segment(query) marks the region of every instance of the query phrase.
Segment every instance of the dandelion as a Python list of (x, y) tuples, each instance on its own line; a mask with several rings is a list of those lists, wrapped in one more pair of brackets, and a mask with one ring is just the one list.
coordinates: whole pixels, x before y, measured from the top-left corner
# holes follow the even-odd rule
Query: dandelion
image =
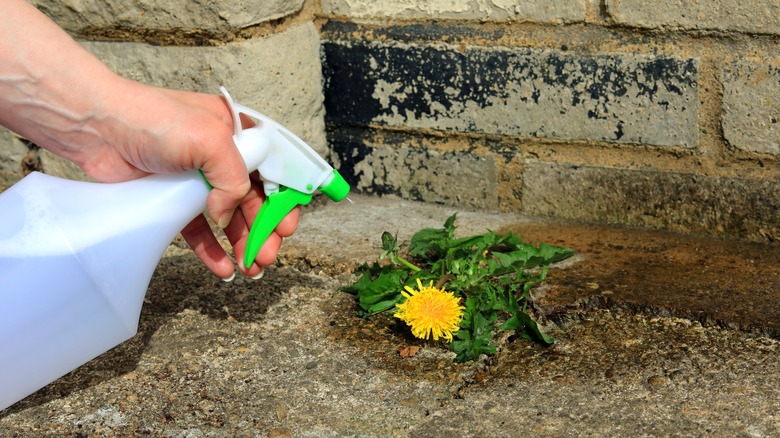
[(440, 337), (450, 342), (454, 339), (452, 334), (458, 331), (460, 322), (463, 316), (464, 307), (459, 305), (459, 298), (455, 297), (453, 293), (434, 287), (431, 280), (429, 287), (423, 287), (421, 281), (417, 279), (419, 290), (415, 290), (407, 286), (402, 294), (406, 299), (402, 304), (396, 304), (397, 309), (394, 316), (402, 320), (411, 327), (412, 333), (416, 338), (427, 339), (431, 336), (437, 341)]

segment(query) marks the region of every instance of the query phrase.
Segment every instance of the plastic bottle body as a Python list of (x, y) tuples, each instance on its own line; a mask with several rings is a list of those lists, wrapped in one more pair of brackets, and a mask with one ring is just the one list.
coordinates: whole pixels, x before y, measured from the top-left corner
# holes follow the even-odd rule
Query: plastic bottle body
[(179, 175), (156, 175), (125, 183), (103, 184), (76, 182), (33, 173), (0, 195), (0, 278), (4, 279), (0, 287), (0, 410), (5, 408), (136, 334), (142, 304), (149, 282), (159, 260), (169, 243), (184, 226), (204, 209), (208, 188), (196, 171)]
[[(113, 308), (80, 264), (76, 255), (64, 255), (39, 258), (33, 263), (21, 259), (13, 260), (9, 257), (0, 257), (0, 277), (12, 279), (3, 285), (0, 339), (0, 407), (7, 407), (134, 335), (136, 331), (125, 326)], [(39, 264), (52, 267), (57, 273), (47, 274), (41, 270)], [(46, 294), (40, 294), (40, 288), (46, 290)]]

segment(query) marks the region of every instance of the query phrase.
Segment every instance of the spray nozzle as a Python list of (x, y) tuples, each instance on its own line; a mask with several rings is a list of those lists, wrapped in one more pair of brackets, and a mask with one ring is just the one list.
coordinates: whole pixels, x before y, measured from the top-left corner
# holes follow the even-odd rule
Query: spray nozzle
[[(350, 188), (345, 179), (300, 138), (278, 123), (256, 111), (234, 102), (225, 88), (220, 88), (229, 106), (234, 120), (234, 141), (244, 159), (248, 172), (258, 171), (263, 184), (266, 198), (251, 228), (243, 260), (244, 266), (249, 268), (267, 239), (282, 219), (296, 206), (308, 204), (317, 189), (334, 201), (341, 201), (348, 195)], [(258, 121), (256, 126), (244, 129), (241, 124), (241, 113)]]

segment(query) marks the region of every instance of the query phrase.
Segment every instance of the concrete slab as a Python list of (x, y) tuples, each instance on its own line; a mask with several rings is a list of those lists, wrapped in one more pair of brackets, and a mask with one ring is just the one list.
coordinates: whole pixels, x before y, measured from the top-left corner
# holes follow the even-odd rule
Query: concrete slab
[[(760, 250), (750, 244), (621, 229), (584, 227), (487, 212), (464, 211), (459, 214), (460, 234), (473, 234), (488, 228), (516, 229), (532, 240), (571, 244), (581, 251), (577, 258), (552, 269), (549, 281), (537, 293), (538, 310), (549, 315), (544, 328), (559, 340), (548, 349), (506, 336), (496, 357), (459, 365), (442, 345), (416, 341), (393, 318), (383, 315), (367, 320), (356, 317), (354, 298), (337, 290), (352, 279), (352, 268), (377, 256), (374, 246), (383, 230), (391, 231), (406, 240), (421, 226), (440, 226), (454, 208), (385, 198), (354, 196), (354, 205), (319, 201), (305, 211), (298, 233), (286, 242), (279, 262), (260, 282), (239, 278), (229, 285), (211, 276), (188, 250), (172, 244), (150, 285), (137, 336), (0, 414), (0, 436), (466, 436), (663, 435), (770, 436), (780, 434), (779, 340), (771, 337), (713, 326), (709, 322), (727, 321), (731, 310), (702, 322), (669, 316), (673, 311), (696, 319), (698, 306), (737, 308), (759, 293), (769, 312), (777, 301), (771, 245)], [(740, 328), (768, 327), (767, 319), (740, 311)], [(401, 358), (398, 349), (412, 344), (423, 347), (415, 357)], [(718, 294), (733, 287), (732, 301)], [(642, 284), (654, 295), (641, 296)]]

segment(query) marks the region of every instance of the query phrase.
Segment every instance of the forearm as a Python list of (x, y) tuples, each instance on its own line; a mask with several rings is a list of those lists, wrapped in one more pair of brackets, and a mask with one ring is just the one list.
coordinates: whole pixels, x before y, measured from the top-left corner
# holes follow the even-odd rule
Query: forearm
[(101, 141), (101, 137), (95, 130), (95, 120), (110, 97), (113, 88), (118, 86), (122, 80), (71, 38), (59, 27), (34, 7), (23, 0), (3, 0), (0, 16), (0, 123), (41, 146), (79, 163), (79, 144)]

